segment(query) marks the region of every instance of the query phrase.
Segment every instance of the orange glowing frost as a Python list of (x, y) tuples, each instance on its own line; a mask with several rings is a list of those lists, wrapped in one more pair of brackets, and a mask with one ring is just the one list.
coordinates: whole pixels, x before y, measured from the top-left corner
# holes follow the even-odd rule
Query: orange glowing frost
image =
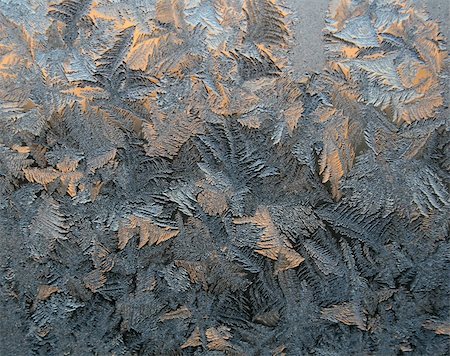
[(157, 245), (178, 235), (179, 231), (180, 230), (169, 227), (161, 227), (155, 224), (149, 219), (132, 215), (127, 219), (122, 221), (119, 227), (118, 234), (118, 249), (120, 250), (124, 248), (132, 237), (139, 231), (139, 241), (138, 248), (142, 248), (146, 245)]
[[(439, 77), (446, 54), (442, 47), (443, 38), (440, 34), (437, 25), (428, 21), (428, 17), (424, 13), (413, 10), (413, 2), (390, 0), (390, 9), (395, 10), (396, 16), (384, 16), (382, 11), (378, 12), (368, 9), (372, 1), (368, 0), (356, 3), (348, 0), (333, 0), (330, 6), (329, 16), (330, 24), (327, 28), (330, 42), (329, 47), (330, 64), (332, 68), (341, 68), (347, 78), (360, 86), (363, 101), (384, 110), (395, 123), (410, 123), (432, 117), (443, 102)], [(362, 87), (364, 80), (368, 80), (368, 90)], [(376, 2), (376, 7), (383, 6)]]
[(366, 325), (365, 316), (360, 314), (357, 308), (351, 303), (341, 303), (343, 304), (334, 305), (330, 307), (324, 308), (321, 311), (321, 317), (330, 321), (335, 322), (340, 322), (346, 325), (355, 325), (362, 330), (366, 330)]
[(277, 262), (276, 265), (276, 272), (287, 270), (298, 266), (305, 260), (302, 256), (294, 250), (291, 243), (278, 229), (273, 221), (267, 208), (260, 206), (253, 217), (236, 218), (233, 220), (235, 224), (252, 224), (263, 230), (260, 239), (257, 243), (257, 247), (255, 252)]
[(354, 148), (353, 148), (349, 137), (351, 129), (349, 119), (343, 118), (341, 122), (332, 121), (330, 124), (326, 126), (324, 133), (324, 146), (320, 158), (320, 167), (319, 172), (322, 176), (322, 182), (325, 183), (330, 182), (332, 187), (332, 194), (336, 199), (340, 199), (339, 183), (340, 179), (351, 170), (355, 156)]
[(201, 346), (202, 344), (200, 331), (198, 326), (197, 326), (186, 341), (186, 342), (181, 345), (181, 348), (184, 349), (190, 347), (194, 347)]

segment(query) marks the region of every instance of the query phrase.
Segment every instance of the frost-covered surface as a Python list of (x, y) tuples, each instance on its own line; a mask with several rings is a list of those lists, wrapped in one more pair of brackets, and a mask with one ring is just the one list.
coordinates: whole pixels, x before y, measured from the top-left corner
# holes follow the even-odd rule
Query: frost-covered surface
[(448, 68), (444, 38), (438, 26), (416, 2), (405, 0), (330, 0), (323, 36), (325, 68), (316, 74), (299, 72), (295, 54), (308, 44), (299, 39), (302, 6), (279, 0), (65, 0), (61, 2), (0, 0), (0, 231), (1, 255), (0, 355), (393, 355), (397, 354), (442, 355), (449, 354), (449, 247), (450, 126), (446, 116)]

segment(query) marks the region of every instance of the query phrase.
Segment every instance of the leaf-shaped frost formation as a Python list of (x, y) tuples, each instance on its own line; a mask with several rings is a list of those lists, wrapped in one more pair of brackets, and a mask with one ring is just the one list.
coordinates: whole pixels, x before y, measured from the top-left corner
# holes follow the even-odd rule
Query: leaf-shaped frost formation
[(66, 240), (69, 226), (67, 223), (66, 218), (60, 211), (58, 202), (51, 197), (46, 195), (43, 200), (38, 209), (29, 228), (32, 235), (38, 238), (37, 234), (51, 241)]
[(432, 118), (436, 114), (436, 109), (443, 104), (442, 89), (440, 85), (442, 65), (445, 54), (442, 48), (442, 38), (436, 24), (428, 24), (426, 15), (414, 9), (413, 1), (406, 1), (400, 4), (394, 1), (387, 2), (366, 0), (359, 3), (355, 3), (344, 0), (333, 1), (330, 6), (328, 31), (331, 43), (328, 47), (332, 66), (341, 68), (352, 81), (359, 86), (364, 101), (384, 110), (395, 123), (411, 123), (415, 121)]
[(272, 46), (283, 46), (287, 43), (288, 29), (285, 21), (286, 13), (278, 6), (276, 1), (272, 0), (245, 0), (244, 5), (244, 9), (247, 19), (247, 25), (246, 38), (256, 44), (262, 44)]
[(267, 208), (260, 207), (253, 217), (246, 217), (233, 219), (235, 224), (252, 224), (263, 230), (259, 241), (257, 242), (255, 252), (276, 261), (280, 261), (279, 271), (298, 267), (304, 260), (304, 258), (294, 250), (290, 241), (284, 236), (282, 234), (275, 225)]
[(359, 329), (364, 330), (366, 329), (365, 320), (360, 316), (358, 312), (355, 311), (355, 308), (352, 303), (343, 303), (339, 305), (334, 305), (330, 307), (324, 308), (321, 310), (322, 318), (329, 320), (333, 322), (340, 322), (347, 325), (356, 325)]

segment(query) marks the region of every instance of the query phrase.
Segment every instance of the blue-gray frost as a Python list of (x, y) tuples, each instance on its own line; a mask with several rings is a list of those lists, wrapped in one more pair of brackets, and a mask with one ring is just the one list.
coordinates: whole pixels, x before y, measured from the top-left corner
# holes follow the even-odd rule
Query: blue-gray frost
[[(445, 41), (438, 25), (415, 0), (330, 0), (327, 13), (307, 23), (325, 19), (323, 34), (314, 44), (299, 39), (302, 5), (289, 0), (0, 0), (0, 355), (434, 355), (450, 354), (450, 247), (449, 243), (450, 129), (448, 117), (448, 65)], [(302, 57), (302, 47), (309, 57), (316, 48), (326, 67), (316, 72), (300, 72), (314, 58)]]

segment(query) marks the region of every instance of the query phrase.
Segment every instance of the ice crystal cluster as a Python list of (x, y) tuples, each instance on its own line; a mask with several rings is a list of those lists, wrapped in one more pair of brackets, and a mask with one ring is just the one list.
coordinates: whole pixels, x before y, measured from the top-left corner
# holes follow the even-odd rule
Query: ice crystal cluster
[(436, 22), (413, 0), (330, 0), (323, 36), (327, 65), (317, 73), (295, 73), (291, 50), (301, 40), (292, 34), (299, 19), (287, 0), (0, 0), (0, 355), (320, 355), (449, 355), (450, 245), (449, 235), (450, 123), (448, 116), (448, 66), (444, 39)]

